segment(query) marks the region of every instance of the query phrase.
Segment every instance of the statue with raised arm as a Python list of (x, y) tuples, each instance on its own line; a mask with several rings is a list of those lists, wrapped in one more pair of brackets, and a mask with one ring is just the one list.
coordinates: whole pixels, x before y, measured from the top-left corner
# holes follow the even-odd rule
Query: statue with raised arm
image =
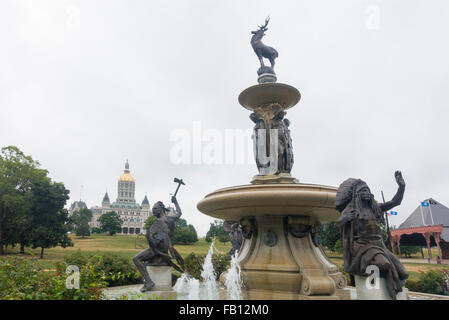
[[(152, 224), (147, 235), (149, 247), (136, 255), (133, 260), (138, 270), (144, 278), (144, 285), (141, 289), (141, 292), (143, 292), (151, 290), (155, 284), (151, 279), (146, 267), (147, 266), (171, 266), (180, 272), (183, 272), (184, 261), (178, 252), (174, 248), (171, 241), (171, 237), (175, 228), (175, 222), (179, 219), (182, 214), (180, 207), (175, 196), (174, 195), (171, 199), (176, 209), (173, 215), (167, 214), (170, 210), (160, 201), (156, 202), (152, 210), (153, 215), (157, 217), (157, 221)], [(180, 266), (176, 265), (171, 259), (176, 259)]]
[(396, 256), (386, 248), (383, 240), (381, 227), (385, 222), (384, 216), (385, 212), (399, 205), (402, 201), (405, 189), (405, 183), (400, 171), (396, 171), (394, 176), (399, 187), (396, 194), (391, 201), (383, 203), (378, 203), (373, 197), (367, 184), (363, 180), (350, 178), (343, 182), (338, 188), (335, 204), (336, 209), (342, 214), (336, 223), (342, 229), (342, 242), (345, 271), (353, 275), (362, 276), (366, 276), (366, 268), (371, 265), (378, 266), (380, 273), (380, 277), (386, 278), (387, 288), (392, 299), (396, 300), (396, 296), (402, 289), (409, 274)]

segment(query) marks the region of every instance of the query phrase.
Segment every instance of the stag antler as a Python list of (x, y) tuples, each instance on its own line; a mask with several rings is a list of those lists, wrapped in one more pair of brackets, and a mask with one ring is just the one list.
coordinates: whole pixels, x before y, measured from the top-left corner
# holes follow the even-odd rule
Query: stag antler
[(259, 26), (259, 28), (265, 31), (268, 29), (266, 28), (269, 22), (270, 18), (269, 15), (265, 20), (265, 25), (261, 26)]

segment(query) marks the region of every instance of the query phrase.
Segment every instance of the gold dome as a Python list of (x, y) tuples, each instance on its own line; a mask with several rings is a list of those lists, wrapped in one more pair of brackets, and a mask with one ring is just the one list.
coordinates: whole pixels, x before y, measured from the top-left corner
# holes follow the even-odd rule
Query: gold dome
[(134, 182), (134, 178), (132, 177), (130, 173), (124, 172), (126, 173), (123, 173), (119, 179), (119, 181), (127, 181)]

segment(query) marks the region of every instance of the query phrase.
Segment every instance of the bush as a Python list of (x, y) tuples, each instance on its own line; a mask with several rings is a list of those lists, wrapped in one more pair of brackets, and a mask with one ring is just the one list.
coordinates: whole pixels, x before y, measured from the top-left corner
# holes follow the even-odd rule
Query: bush
[(101, 289), (107, 284), (96, 277), (94, 270), (92, 265), (88, 263), (80, 268), (80, 289), (66, 289), (66, 280), (69, 275), (65, 273), (57, 273), (49, 271), (45, 271), (39, 266), (37, 258), (27, 259), (16, 257), (8, 257), (0, 260), (0, 299), (13, 300), (97, 300), (102, 298)]
[(411, 258), (411, 255), (416, 253), (420, 252), (420, 247), (418, 246), (400, 246), (401, 255), (402, 253), (405, 257), (406, 258)]
[(442, 269), (440, 270), (432, 270), (425, 272), (421, 272), (418, 280), (414, 280), (408, 279), (406, 282), (406, 287), (411, 291), (443, 295), (449, 295), (449, 270)]
[(343, 249), (342, 244), (340, 239), (338, 239), (335, 243), (334, 248), (333, 246), (333, 250), (334, 252), (342, 254), (343, 253)]
[[(191, 276), (197, 279), (202, 280), (201, 276), (202, 268), (206, 255), (205, 254), (199, 255), (200, 254), (191, 253), (186, 257), (184, 261), (185, 271), (187, 273)], [(212, 262), (216, 275), (216, 280), (218, 280), (220, 275), (229, 268), (230, 263), (230, 259), (227, 254), (212, 254)]]
[(339, 241), (340, 239), (340, 244), (341, 246), (341, 236), (340, 227), (336, 226), (335, 222), (328, 222), (330, 223), (325, 223), (321, 224), (319, 229), (318, 231), (318, 235), (321, 241), (321, 246), (326, 247), (330, 250), (335, 252), (336, 251), (335, 247), (338, 240)]
[(93, 227), (91, 230), (91, 233), (94, 234), (100, 234), (102, 233), (101, 229), (97, 227)]
[(79, 250), (71, 255), (67, 255), (64, 259), (64, 263), (58, 266), (58, 270), (61, 272), (69, 265), (83, 266), (90, 263), (93, 266), (95, 274), (102, 280), (106, 282), (108, 286), (114, 286), (143, 283), (140, 273), (137, 272), (133, 262), (116, 253), (84, 253)]

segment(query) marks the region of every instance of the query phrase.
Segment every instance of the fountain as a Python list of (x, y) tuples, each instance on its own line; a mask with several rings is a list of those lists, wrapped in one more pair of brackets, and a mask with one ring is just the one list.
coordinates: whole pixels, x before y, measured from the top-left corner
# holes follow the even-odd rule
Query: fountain
[[(199, 299), (206, 300), (217, 300), (224, 288), (220, 287), (216, 280), (216, 273), (213, 267), (212, 258), (213, 253), (216, 249), (213, 242), (212, 242), (207, 255), (202, 266), (201, 277), (204, 281), (200, 284), (199, 280), (189, 276), (188, 274), (184, 273), (180, 277), (173, 288), (177, 293), (177, 299), (195, 300)], [(240, 274), (240, 269), (236, 257), (238, 255), (234, 255), (231, 260), (231, 265), (228, 276), (224, 284), (226, 288), (225, 293), (227, 293), (224, 298), (227, 299), (236, 300), (241, 299), (240, 288), (241, 283)]]
[(201, 276), (203, 280), (203, 284), (205, 288), (207, 293), (206, 298), (209, 300), (214, 300), (218, 299), (218, 291), (217, 287), (216, 276), (213, 266), (212, 259), (212, 255), (215, 248), (213, 241), (206, 256), (202, 268)]
[[(239, 221), (243, 229), (244, 241), (236, 259), (241, 269), (243, 283), (242, 290), (242, 299), (349, 299), (349, 292), (345, 289), (346, 279), (336, 266), (329, 261), (315, 241), (315, 235), (321, 222), (336, 221), (340, 215), (334, 206), (337, 188), (329, 186), (301, 183), (290, 174), (293, 163), (293, 156), (289, 127), (290, 121), (283, 119), (287, 110), (296, 105), (301, 97), (299, 91), (290, 85), (278, 83), (273, 68), (277, 52), (261, 43), (262, 32), (253, 30), (253, 47), (261, 62), (258, 84), (245, 89), (239, 96), (238, 101), (245, 108), (253, 112), (250, 117), (255, 123), (253, 138), (256, 162), (259, 172), (249, 184), (220, 189), (207, 195), (196, 206), (203, 213), (212, 217), (230, 221)], [(272, 67), (264, 66), (261, 57), (269, 58), (272, 63)], [(265, 31), (268, 20), (260, 30)]]
[(196, 300), (200, 299), (200, 285), (199, 280), (192, 277), (191, 277), (185, 273), (183, 273), (179, 279), (177, 281), (173, 289), (178, 293), (178, 297), (181, 296), (185, 296), (187, 292), (187, 300)]
[(241, 269), (237, 259), (238, 251), (233, 254), (231, 258), (230, 268), (226, 274), (224, 283), (226, 288), (227, 295), (227, 299), (232, 300), (242, 300), (242, 292), (241, 288), (242, 286), (241, 273)]

